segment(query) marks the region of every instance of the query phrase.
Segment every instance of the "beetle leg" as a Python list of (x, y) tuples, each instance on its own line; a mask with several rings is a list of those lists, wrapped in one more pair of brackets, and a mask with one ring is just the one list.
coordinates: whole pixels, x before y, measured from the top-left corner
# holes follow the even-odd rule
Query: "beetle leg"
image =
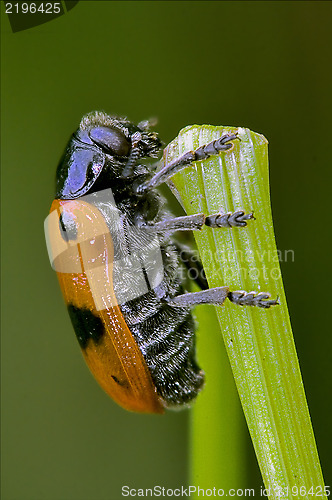
[(169, 300), (168, 304), (174, 307), (193, 307), (200, 304), (207, 304), (222, 305), (227, 298), (232, 302), (238, 305), (242, 305), (255, 306), (263, 308), (270, 308), (271, 306), (279, 304), (278, 299), (270, 300), (270, 294), (261, 292), (257, 294), (256, 292), (235, 291), (231, 292), (228, 287), (218, 287), (196, 292), (183, 294), (175, 297)]
[(189, 293), (185, 293), (177, 296), (169, 300), (168, 304), (174, 307), (192, 307), (201, 304), (211, 304), (222, 305), (225, 301), (228, 296), (229, 292), (229, 287), (218, 287), (201, 291)]
[(153, 232), (174, 232), (179, 230), (182, 231), (186, 231), (201, 230), (205, 223), (205, 216), (202, 212), (201, 214), (197, 214), (166, 219), (156, 223), (152, 222), (145, 223), (141, 225), (142, 229)]
[(239, 210), (234, 212), (222, 213), (221, 212), (210, 216), (206, 216), (202, 213), (168, 219), (163, 220), (159, 222), (153, 222), (143, 223), (139, 226), (145, 230), (152, 232), (165, 232), (186, 231), (201, 230), (205, 224), (206, 225), (212, 228), (220, 228), (243, 227), (247, 225), (246, 221), (254, 218), (253, 213), (247, 214), (242, 210)]
[(278, 299), (272, 300), (267, 300), (271, 297), (269, 293), (262, 292), (258, 293), (253, 291), (252, 292), (240, 291), (236, 291), (232, 292), (229, 292), (228, 297), (229, 300), (234, 303), (242, 306), (243, 305), (256, 306), (264, 308), (268, 308), (271, 306), (279, 304)]
[(247, 225), (247, 220), (254, 219), (253, 213), (245, 214), (244, 210), (240, 210), (233, 212), (221, 213), (217, 213), (213, 215), (206, 217), (205, 224), (210, 227), (214, 228), (218, 228), (243, 227)]
[(179, 171), (197, 161), (206, 159), (213, 155), (216, 155), (220, 152), (230, 150), (233, 146), (232, 141), (238, 138), (236, 132), (233, 133), (225, 134), (218, 139), (200, 147), (194, 151), (189, 151), (185, 153), (180, 157), (164, 167), (156, 173), (153, 176), (150, 180), (136, 186), (136, 190), (137, 194), (142, 194), (149, 190), (153, 189), (162, 184)]

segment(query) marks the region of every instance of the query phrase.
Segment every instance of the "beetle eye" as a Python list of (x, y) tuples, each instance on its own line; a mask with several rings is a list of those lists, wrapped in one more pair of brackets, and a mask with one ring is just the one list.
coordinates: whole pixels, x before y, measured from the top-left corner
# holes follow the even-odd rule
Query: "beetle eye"
[(128, 156), (130, 149), (130, 144), (124, 134), (118, 130), (107, 127), (96, 127), (91, 130), (89, 134), (92, 140), (108, 153), (113, 153), (120, 156)]

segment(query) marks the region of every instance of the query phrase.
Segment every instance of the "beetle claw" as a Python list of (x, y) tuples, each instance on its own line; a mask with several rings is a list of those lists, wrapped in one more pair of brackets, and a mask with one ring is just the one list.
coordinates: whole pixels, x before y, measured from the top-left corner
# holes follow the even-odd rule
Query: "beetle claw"
[(262, 292), (258, 293), (254, 291), (249, 292), (243, 291), (235, 291), (229, 293), (228, 297), (230, 301), (236, 304), (241, 306), (246, 305), (251, 306), (255, 306), (263, 308), (269, 308), (275, 305), (279, 305), (278, 297), (274, 299), (269, 300), (271, 296), (269, 293)]

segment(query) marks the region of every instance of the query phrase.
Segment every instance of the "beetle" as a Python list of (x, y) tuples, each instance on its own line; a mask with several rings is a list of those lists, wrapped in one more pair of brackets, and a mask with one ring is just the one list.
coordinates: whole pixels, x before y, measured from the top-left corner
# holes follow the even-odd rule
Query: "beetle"
[(178, 217), (172, 216), (157, 188), (177, 172), (196, 161), (229, 151), (237, 137), (236, 133), (224, 134), (218, 139), (185, 154), (158, 169), (145, 161), (158, 157), (162, 151), (162, 145), (157, 133), (150, 131), (150, 123), (146, 121), (135, 124), (124, 118), (113, 117), (104, 112), (96, 111), (83, 116), (76, 132), (72, 135), (58, 166), (56, 174), (56, 195), (45, 223), (46, 238), (51, 262), (57, 273), (60, 285), (77, 338), (88, 366), (100, 385), (119, 405), (128, 410), (146, 413), (164, 413), (164, 408), (178, 408), (190, 406), (204, 385), (204, 373), (197, 363), (195, 353), (195, 326), (191, 308), (199, 304), (223, 304), (227, 298), (235, 304), (268, 308), (278, 303), (266, 293), (230, 291), (228, 287), (209, 288), (204, 275), (201, 271), (196, 279), (202, 291), (186, 292), (179, 271), (181, 253), (189, 269), (195, 262), (190, 250), (181, 246), (172, 236), (176, 231), (199, 230), (205, 225), (214, 228), (244, 227), (253, 216), (241, 210), (232, 213), (200, 214)]

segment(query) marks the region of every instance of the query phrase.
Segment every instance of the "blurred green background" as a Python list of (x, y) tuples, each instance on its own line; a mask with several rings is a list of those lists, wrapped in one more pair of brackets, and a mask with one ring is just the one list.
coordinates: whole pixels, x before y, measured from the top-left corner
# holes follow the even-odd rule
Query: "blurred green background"
[[(53, 198), (55, 168), (68, 138), (84, 113), (99, 108), (138, 121), (155, 115), (159, 120), (157, 128), (166, 145), (184, 125), (198, 123), (243, 126), (264, 134), (269, 140), (272, 207), (278, 248), (294, 250), (294, 262), (281, 262), (284, 283), (309, 406), (326, 483), (331, 484), (331, 365), (330, 244), (331, 154), (329, 144), (331, 134), (332, 2), (283, 2), (81, 1), (71, 11), (51, 22), (13, 34), (2, 3), (2, 321), (2, 444), (3, 500), (111, 500), (121, 498), (121, 485), (142, 488), (158, 485), (173, 488), (187, 483), (189, 411), (169, 413), (162, 417), (130, 414), (115, 405), (95, 383), (83, 361), (63, 303), (55, 275), (48, 262), (42, 226)], [(259, 487), (261, 480), (243, 419), (243, 431), (247, 449), (247, 479), (243, 487)], [(225, 443), (225, 456), (232, 442)]]

